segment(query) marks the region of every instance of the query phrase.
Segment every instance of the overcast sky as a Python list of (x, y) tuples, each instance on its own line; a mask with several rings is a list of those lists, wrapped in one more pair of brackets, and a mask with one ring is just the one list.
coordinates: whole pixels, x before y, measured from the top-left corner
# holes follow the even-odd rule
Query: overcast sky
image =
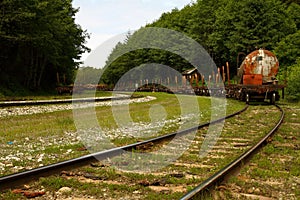
[[(99, 45), (115, 36), (131, 31), (139, 29), (140, 27), (152, 22), (160, 17), (162, 13), (170, 11), (176, 7), (176, 8), (180, 9), (191, 2), (191, 0), (73, 0), (73, 8), (80, 8), (79, 12), (76, 16), (76, 23), (80, 24), (83, 29), (88, 31), (91, 35), (91, 37), (86, 45), (92, 49), (92, 53)], [(98, 65), (103, 65), (103, 60), (102, 64), (96, 63), (90, 63), (86, 62), (85, 65), (97, 65), (92, 67), (102, 67)], [(83, 61), (87, 59), (89, 55), (85, 54), (82, 58)], [(107, 57), (107, 55), (102, 55), (102, 57)]]

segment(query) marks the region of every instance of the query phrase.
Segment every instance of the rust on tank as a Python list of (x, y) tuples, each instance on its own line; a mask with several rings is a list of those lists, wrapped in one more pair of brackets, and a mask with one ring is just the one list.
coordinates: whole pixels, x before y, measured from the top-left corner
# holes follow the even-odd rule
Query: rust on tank
[(267, 50), (260, 49), (255, 51), (254, 51), (247, 55), (240, 68), (240, 70), (239, 74), (246, 75), (256, 75), (261, 74), (263, 78), (264, 83), (268, 82), (272, 82), (277, 74), (279, 69), (279, 63), (275, 55), (271, 52)]
[(255, 70), (257, 67), (257, 63), (256, 63), (254, 58), (257, 56), (258, 52), (256, 51), (255, 51), (251, 53), (245, 58), (243, 69), (244, 67), (244, 74), (246, 75), (255, 74)]

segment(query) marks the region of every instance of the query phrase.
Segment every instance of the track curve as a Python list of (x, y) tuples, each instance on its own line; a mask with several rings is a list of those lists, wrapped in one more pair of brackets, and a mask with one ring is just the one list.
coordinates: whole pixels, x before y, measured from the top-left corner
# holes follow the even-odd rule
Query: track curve
[(274, 105), (280, 110), (281, 114), (280, 118), (272, 130), (265, 135), (262, 139), (248, 150), (236, 159), (226, 166), (204, 181), (199, 185), (189, 192), (182, 197), (181, 196), (181, 200), (198, 199), (202, 199), (204, 193), (208, 191), (213, 186), (218, 183), (223, 181), (227, 175), (228, 175), (236, 169), (250, 158), (261, 148), (267, 143), (269, 138), (274, 134), (279, 127), (283, 121), (285, 114), (282, 108), (277, 105)]
[(2, 177), (0, 177), (0, 191), (17, 187), (21, 185), (40, 178), (43, 177), (59, 173), (64, 170), (72, 169), (84, 166), (89, 164), (92, 162), (102, 160), (108, 158), (113, 157), (120, 154), (124, 151), (128, 151), (132, 150), (141, 145), (144, 145), (148, 143), (158, 143), (165, 140), (171, 139), (177, 135), (184, 135), (207, 126), (221, 122), (225, 120), (241, 113), (247, 110), (248, 106), (247, 104), (243, 109), (234, 113), (216, 120), (206, 123), (181, 131), (162, 136), (148, 140), (128, 145), (111, 149), (104, 151), (87, 155), (74, 159), (69, 160), (38, 168), (19, 173), (14, 174)]

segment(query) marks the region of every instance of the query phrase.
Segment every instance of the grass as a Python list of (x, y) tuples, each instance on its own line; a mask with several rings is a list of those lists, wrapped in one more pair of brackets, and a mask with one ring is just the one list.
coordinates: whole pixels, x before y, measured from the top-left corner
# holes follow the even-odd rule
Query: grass
[[(15, 155), (16, 157), (20, 159), (21, 160), (10, 160), (11, 165), (15, 167), (13, 168), (9, 165), (4, 168), (4, 172), (0, 174), (3, 176), (14, 172), (23, 171), (42, 166), (55, 163), (61, 161), (70, 159), (84, 155), (86, 153), (79, 151), (76, 150), (81, 147), (83, 146), (80, 144), (68, 144), (66, 145), (56, 145), (33, 149), (26, 153), (20, 153)], [(18, 152), (22, 152), (19, 148), (14, 151)], [(9, 162), (4, 160), (3, 162)]]
[(72, 111), (63, 111), (61, 112), (47, 113), (30, 115), (16, 116), (12, 116), (1, 119), (0, 129), (0, 133), (2, 141), (0, 142), (11, 141), (20, 141), (20, 139), (24, 139), (26, 137), (35, 138), (43, 136), (56, 135), (63, 136), (64, 131), (74, 131), (75, 127), (72, 118)]
[[(299, 150), (300, 144), (299, 136), (300, 124), (299, 118), (300, 112), (300, 103), (290, 103), (282, 101), (278, 104), (284, 109), (286, 115), (283, 123), (273, 137), (271, 142), (266, 145), (258, 154), (253, 157), (250, 165), (243, 168), (238, 177), (231, 178), (227, 184), (228, 189), (227, 192), (229, 193), (228, 198), (235, 199), (231, 192), (232, 188), (241, 188), (239, 191), (234, 192), (243, 193), (252, 193), (277, 199), (298, 199), (300, 192), (300, 185), (299, 181), (300, 177), (300, 154)], [(252, 192), (254, 187), (256, 191)]]
[(2, 194), (0, 194), (0, 197), (5, 200), (7, 199), (8, 200), (8, 199), (11, 200), (17, 200), (28, 199), (21, 194), (16, 194), (11, 191), (8, 192), (6, 192)]
[[(52, 163), (89, 153), (76, 150), (83, 145), (76, 138), (76, 128), (73, 119), (72, 111), (56, 111), (58, 112), (20, 116), (8, 117), (1, 119), (0, 130), (0, 140), (4, 145), (1, 146), (3, 150), (0, 157), (18, 152), (23, 152), (25, 157), (31, 156), (33, 160), (26, 162), (14, 162), (12, 166), (36, 166), (40, 164), (44, 164)], [(34, 187), (39, 188), (43, 187), (48, 191), (55, 192), (60, 188), (66, 186), (71, 187), (77, 195), (83, 194), (100, 198), (105, 198), (104, 193), (109, 193), (113, 197), (120, 197), (120, 195), (130, 196), (133, 192), (138, 191), (143, 199), (177, 199), (184, 193), (180, 192), (164, 192), (158, 193), (140, 185), (125, 185), (105, 183), (98, 184), (84, 183), (72, 178), (70, 180), (60, 177), (51, 177), (39, 180), (41, 181)], [(161, 117), (156, 113), (165, 112), (165, 119), (170, 121), (155, 135), (163, 135), (175, 131), (179, 128), (177, 119), (182, 115), (178, 99), (174, 95), (162, 93), (138, 93), (138, 95), (146, 96), (147, 95), (155, 96), (156, 100), (150, 102), (130, 104), (129, 109), (131, 118), (134, 123), (138, 123), (146, 124), (152, 122), (158, 122), (163, 120), (154, 117)], [(126, 183), (134, 183), (140, 180), (154, 181), (157, 179), (166, 179), (166, 183), (178, 185), (182, 184), (195, 185), (201, 179), (183, 179), (165, 176), (139, 175), (132, 173), (121, 173), (112, 168), (86, 168), (85, 171), (108, 180), (119, 181)], [(96, 113), (100, 126), (114, 133), (118, 127), (113, 115), (114, 114), (110, 106), (96, 107)], [(202, 114), (197, 123), (202, 123), (208, 121), (211, 117), (210, 109), (211, 103), (210, 98), (204, 97), (197, 97), (196, 101)], [(120, 137), (112, 140), (115, 145), (122, 145), (145, 139), (145, 137)], [(227, 100), (227, 113), (232, 113), (244, 107), (244, 103), (236, 102), (232, 100)], [(194, 112), (194, 107), (189, 96), (182, 97), (186, 103), (183, 114), (187, 115)], [(202, 168), (190, 168), (190, 174), (204, 174), (213, 173), (212, 169)], [(190, 163), (197, 162), (201, 162), (198, 155), (182, 158)], [(164, 170), (179, 172), (187, 169), (179, 166), (170, 166)], [(42, 154), (45, 154), (44, 158), (41, 163), (34, 163), (34, 160)], [(127, 109), (120, 107), (119, 113), (124, 114)], [(6, 168), (6, 173), (12, 173), (11, 168)], [(13, 145), (8, 145), (6, 141), (14, 141)], [(211, 164), (218, 161), (214, 159), (211, 159)], [(72, 153), (67, 153), (69, 149)], [(8, 196), (13, 194), (7, 193)], [(201, 135), (205, 133), (198, 133)]]
[[(149, 190), (138, 185), (109, 184), (110, 183), (100, 183), (95, 187), (94, 183), (83, 183), (75, 179), (67, 179), (59, 177), (50, 177), (48, 178), (43, 178), (40, 180), (40, 184), (48, 191), (56, 191), (63, 187), (70, 187), (74, 190), (73, 194), (68, 194), (74, 196), (74, 194), (80, 196), (80, 193), (83, 193), (88, 194), (95, 197), (96, 198), (105, 198), (106, 194), (110, 194), (111, 197), (115, 197), (120, 196), (120, 194), (123, 196), (127, 195), (131, 195), (134, 191), (143, 189), (145, 193)], [(68, 195), (65, 196), (68, 197)]]
[[(10, 116), (1, 118), (0, 129), (0, 145), (2, 149), (0, 156), (5, 157), (8, 155), (14, 155), (18, 152), (23, 152), (25, 157), (32, 157), (31, 161), (17, 163), (13, 161), (12, 165), (22, 165), (19, 167), (35, 167), (41, 164), (48, 164), (52, 162), (56, 162), (85, 154), (86, 152), (78, 152), (77, 149), (84, 144), (77, 140), (76, 128), (74, 122), (72, 110), (66, 110), (64, 111), (58, 111), (50, 113), (45, 113), (17, 116)], [(181, 111), (177, 97), (174, 95), (163, 93), (138, 93), (133, 95), (144, 96), (151, 95), (156, 97), (156, 100), (145, 103), (138, 103), (130, 104), (129, 109), (131, 118), (134, 123), (142, 123), (146, 124), (152, 122), (158, 122), (162, 119), (157, 120), (150, 115), (157, 117), (157, 112), (166, 111), (165, 118), (170, 121), (162, 127), (162, 129), (153, 135), (150, 135), (149, 138), (176, 131), (179, 127), (177, 121), (171, 122), (181, 116)], [(106, 130), (110, 130), (113, 133), (118, 127), (115, 121), (111, 106), (96, 107), (96, 112), (98, 119), (99, 125)], [(192, 99), (188, 96), (182, 96), (181, 101), (187, 102), (184, 108), (186, 113), (192, 113), (193, 109), (191, 101), (197, 101), (202, 115), (199, 123), (208, 121), (210, 117), (210, 109), (206, 109), (211, 103), (209, 98), (202, 98)], [(148, 138), (142, 137), (125, 137), (112, 138), (112, 143), (117, 146), (133, 143)], [(243, 107), (242, 102), (235, 107), (231, 106), (227, 106), (228, 112), (232, 112)], [(34, 163), (34, 161), (41, 154), (50, 155), (44, 159), (42, 163)], [(17, 172), (7, 167), (2, 175)], [(122, 106), (118, 113), (126, 112)], [(65, 154), (68, 149), (71, 149), (73, 153)], [(229, 100), (228, 105), (236, 104), (234, 102)]]
[[(62, 136), (65, 131), (76, 131), (74, 124), (72, 111), (58, 111), (58, 112), (38, 114), (31, 115), (7, 117), (1, 120), (0, 128), (1, 142), (17, 140), (27, 137), (32, 137), (34, 138), (47, 135), (57, 135)], [(130, 105), (130, 115), (132, 118), (133, 122), (148, 122), (152, 119), (149, 118), (149, 110), (153, 105), (158, 104), (164, 107), (167, 113), (167, 119), (175, 119), (180, 116), (180, 108), (176, 99), (173, 95), (158, 93), (152, 94), (158, 99), (150, 103), (136, 104)], [(96, 110), (100, 126), (109, 129), (117, 127), (114, 118), (112, 111), (110, 107), (98, 107)], [(199, 102), (200, 110), (203, 110), (203, 116), (200, 121), (208, 121), (210, 117), (210, 110), (206, 109), (210, 104), (210, 100), (199, 98)], [(231, 112), (240, 108), (240, 104), (237, 108), (227, 107), (229, 108), (227, 112)], [(161, 132), (176, 130), (176, 125), (172, 128)], [(192, 112), (193, 108), (189, 108), (188, 112)], [(121, 114), (127, 110), (120, 110)], [(147, 92), (141, 95), (149, 95)]]
[(41, 185), (48, 189), (49, 190), (54, 190), (52, 191), (58, 190), (63, 187), (66, 187), (71, 185), (76, 188), (77, 186), (77, 188), (82, 186), (82, 184), (78, 181), (74, 179), (66, 179), (59, 177), (52, 176), (54, 177), (45, 178), (41, 178), (40, 181)]

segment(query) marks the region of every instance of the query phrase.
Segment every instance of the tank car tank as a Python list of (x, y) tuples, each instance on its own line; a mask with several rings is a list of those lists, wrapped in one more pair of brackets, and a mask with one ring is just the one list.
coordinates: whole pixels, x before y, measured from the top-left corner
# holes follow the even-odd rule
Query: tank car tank
[(243, 62), (238, 70), (239, 84), (234, 87), (235, 92), (234, 96), (239, 99), (246, 101), (248, 104), (250, 100), (262, 100), (269, 99), (272, 104), (280, 98), (278, 90), (282, 89), (282, 94), (284, 94), (284, 90), (285, 85), (278, 85), (278, 81), (276, 78), (279, 68), (279, 62), (275, 55), (271, 52), (263, 49), (259, 49), (247, 55)]
[(240, 84), (249, 85), (255, 85), (276, 84), (278, 82), (276, 78), (279, 68), (279, 62), (275, 55), (271, 52), (267, 50), (261, 49), (259, 50), (253, 51), (253, 52), (246, 56), (245, 60), (243, 62), (238, 71), (238, 74), (240, 78)]

